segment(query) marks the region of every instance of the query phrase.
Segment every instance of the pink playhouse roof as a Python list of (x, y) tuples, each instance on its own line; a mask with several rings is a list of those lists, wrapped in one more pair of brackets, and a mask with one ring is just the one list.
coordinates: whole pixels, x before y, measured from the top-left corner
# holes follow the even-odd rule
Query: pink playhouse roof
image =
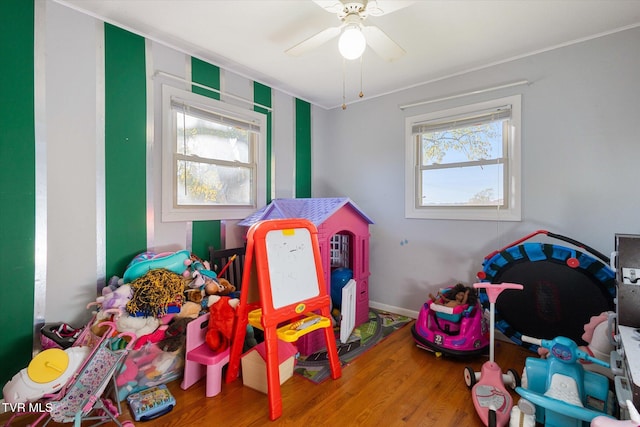
[(317, 227), (343, 207), (349, 205), (369, 224), (375, 223), (347, 197), (341, 198), (305, 198), (283, 199), (275, 199), (268, 205), (238, 223), (238, 225), (245, 226), (250, 226), (259, 221), (269, 219), (297, 218), (301, 218), (309, 220)]

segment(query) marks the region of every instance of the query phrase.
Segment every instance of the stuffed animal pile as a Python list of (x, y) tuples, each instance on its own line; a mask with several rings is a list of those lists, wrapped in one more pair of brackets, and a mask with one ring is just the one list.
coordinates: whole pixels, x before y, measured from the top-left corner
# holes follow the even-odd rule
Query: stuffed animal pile
[(173, 253), (166, 252), (159, 254), (145, 252), (134, 257), (121, 278), (114, 276), (103, 289), (101, 294), (91, 305), (99, 306), (91, 330), (95, 336), (102, 336), (105, 329), (102, 325), (106, 320), (114, 322), (119, 332), (131, 332), (138, 337), (117, 378), (120, 398), (150, 386), (170, 381), (178, 377), (182, 372), (187, 323), (205, 312), (211, 312), (211, 319), (207, 333), (207, 342), (215, 349), (223, 349), (229, 346), (232, 334), (235, 315), (234, 310), (239, 301), (236, 297), (236, 287), (227, 280), (219, 277), (210, 268), (209, 263), (186, 251), (180, 251)]
[[(171, 337), (171, 348), (176, 346), (177, 329), (184, 332), (186, 322), (209, 310), (210, 306), (221, 296), (230, 296), (237, 288), (226, 279), (217, 277), (215, 272), (209, 270), (209, 263), (192, 254), (188, 256), (186, 251), (157, 254), (146, 252), (134, 257), (125, 272), (124, 278), (113, 276), (94, 303), (100, 307), (92, 331), (99, 336), (103, 330), (99, 324), (107, 320), (115, 321), (119, 332), (132, 332), (138, 337), (137, 348), (144, 343), (157, 343)], [(172, 322), (180, 320), (181, 327), (172, 327)], [(168, 337), (165, 332), (171, 329), (173, 333)]]

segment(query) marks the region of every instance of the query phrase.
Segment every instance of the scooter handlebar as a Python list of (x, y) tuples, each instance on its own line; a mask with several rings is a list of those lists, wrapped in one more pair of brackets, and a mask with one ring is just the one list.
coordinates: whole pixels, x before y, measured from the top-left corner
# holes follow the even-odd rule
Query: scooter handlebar
[(479, 289), (477, 288), (485, 289), (489, 288), (494, 289), (502, 289), (500, 290), (509, 289), (515, 289), (522, 290), (524, 285), (520, 284), (512, 283), (507, 282), (499, 283), (479, 282), (473, 284), (473, 287)]
[(474, 283), (473, 286), (476, 289), (484, 289), (489, 299), (490, 303), (495, 303), (498, 297), (502, 291), (509, 289), (513, 289), (522, 290), (524, 285), (513, 283), (504, 282), (502, 283), (496, 284), (484, 282), (480, 282), (478, 283)]
[(596, 358), (591, 356), (585, 352), (581, 350), (576, 350), (576, 354), (578, 358), (592, 363), (597, 364), (606, 368), (610, 368), (610, 364), (609, 363)]
[(547, 349), (551, 350), (558, 341), (562, 342), (566, 345), (570, 342), (576, 358), (608, 368), (610, 368), (610, 364), (606, 362), (589, 355), (589, 354), (584, 351), (580, 350), (574, 342), (567, 338), (562, 337), (558, 337), (553, 340), (540, 339), (524, 335), (521, 335), (521, 341), (529, 343), (534, 344)]
[(542, 340), (537, 338), (531, 337), (526, 335), (522, 335), (521, 338), (522, 341), (525, 342), (532, 344), (539, 345), (537, 346), (542, 346)]

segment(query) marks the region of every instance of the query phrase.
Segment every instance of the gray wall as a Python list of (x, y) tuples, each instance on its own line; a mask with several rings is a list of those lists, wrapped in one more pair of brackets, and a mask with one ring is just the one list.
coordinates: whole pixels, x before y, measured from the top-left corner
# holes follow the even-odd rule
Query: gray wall
[[(372, 228), (370, 298), (374, 304), (416, 312), (426, 299), (428, 293), (458, 281), (473, 283), (486, 255), (538, 229), (544, 229), (576, 239), (608, 255), (614, 248), (615, 232), (640, 233), (638, 183), (640, 151), (640, 84), (640, 28), (622, 32), (498, 65), (351, 105), (345, 110), (338, 109), (314, 114), (313, 162), (314, 168), (314, 197), (348, 195), (377, 223)], [(421, 220), (404, 218), (404, 121), (405, 117), (509, 95), (522, 92), (522, 172), (523, 218), (521, 222)], [(493, 87), (525, 78), (533, 84), (401, 110), (400, 105)], [(566, 244), (545, 238), (532, 240)]]

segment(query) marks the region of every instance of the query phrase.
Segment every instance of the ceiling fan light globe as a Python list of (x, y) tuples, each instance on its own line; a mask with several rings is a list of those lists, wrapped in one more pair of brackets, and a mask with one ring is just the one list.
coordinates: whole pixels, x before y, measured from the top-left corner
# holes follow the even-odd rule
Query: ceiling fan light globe
[(366, 47), (366, 41), (365, 37), (358, 26), (349, 26), (344, 30), (339, 39), (338, 48), (341, 55), (346, 59), (351, 60), (359, 58), (363, 53)]

